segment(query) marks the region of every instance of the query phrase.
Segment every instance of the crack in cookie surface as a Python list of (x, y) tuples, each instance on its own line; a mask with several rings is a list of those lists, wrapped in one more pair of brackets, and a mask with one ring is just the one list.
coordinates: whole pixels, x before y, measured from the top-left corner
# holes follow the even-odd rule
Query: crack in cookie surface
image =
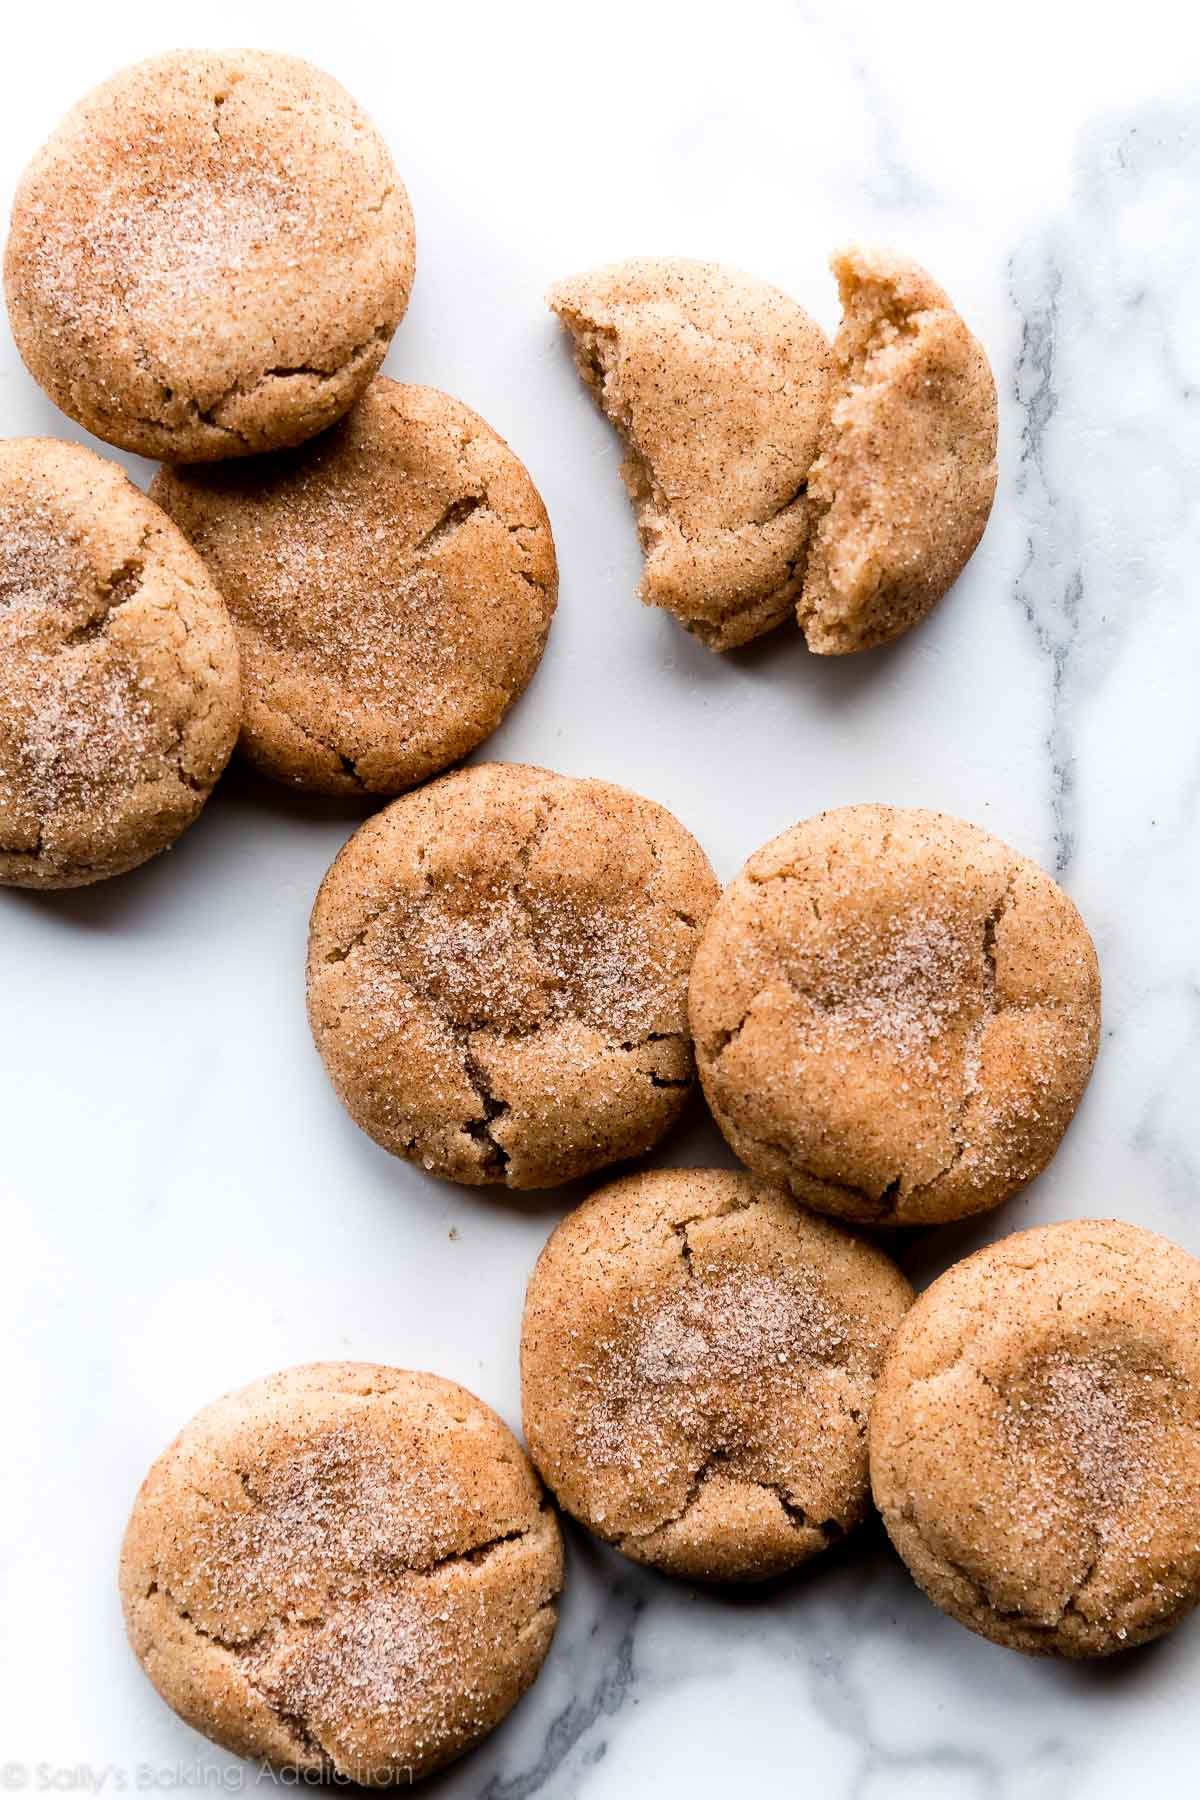
[[(310, 958), (310, 1011), (317, 1040), (337, 1087), (356, 1119), (386, 1146), (454, 1179), (519, 1187), (550, 1185), (648, 1147), (675, 1117), (695, 1074), (686, 1021), (686, 980), (700, 924), (715, 897), (716, 884), (697, 846), (662, 810), (615, 789), (506, 765), (469, 771), (396, 805), (415, 808), (408, 834), (401, 821), (363, 828), (370, 891), (354, 890), (351, 869), (335, 865), (315, 909)], [(394, 874), (380, 871), (375, 839), (385, 860), (395, 856)]]
[(436, 1378), (350, 1365), (292, 1371), (229, 1397), (194, 1420), (151, 1473), (130, 1519), (122, 1565), (122, 1588), (133, 1644), (167, 1699), (202, 1729), (241, 1752), (374, 1783), (430, 1772), (495, 1725), (535, 1674), (552, 1635), (562, 1561), (557, 1526), (524, 1455), (501, 1423), (466, 1392)]
[(277, 779), (327, 792), (399, 793), (461, 758), (491, 732), (528, 684), (539, 664), (557, 602), (557, 567), (549, 520), (525, 468), (482, 419), (447, 394), (378, 377), (342, 423), (303, 449), (226, 467), (160, 471), (151, 492), (203, 555), (228, 603), (241, 642), (246, 702), (241, 747), (260, 769)]
[(888, 1339), (909, 1301), (908, 1285), (882, 1254), (798, 1208), (782, 1192), (748, 1176), (697, 1170), (631, 1176), (594, 1195), (554, 1233), (531, 1280), (522, 1332), (522, 1390), (526, 1435), (535, 1460), (562, 1505), (625, 1554), (675, 1573), (705, 1579), (758, 1579), (797, 1565), (854, 1527), (864, 1509), (866, 1468), (864, 1419)]
[(1200, 1265), (1164, 1239), (1117, 1222), (1075, 1221), (1019, 1233), (959, 1263), (926, 1292), (897, 1334), (871, 1418), (871, 1469), (875, 1498), (897, 1548), (931, 1599), (983, 1635), (1035, 1654), (1100, 1656), (1164, 1632), (1200, 1598), (1200, 1555), (1191, 1526), (1200, 1493), (1200, 1362), (1195, 1328), (1200, 1315)]
[(718, 1122), (741, 1157), (812, 1205), (862, 1221), (916, 1223), (954, 1217), (994, 1204), (1036, 1174), (1053, 1153), (1087, 1082), (1098, 1041), (1099, 984), (1094, 951), (1077, 911), (1046, 874), (986, 834), (935, 814), (860, 806), (810, 819), (758, 853), (726, 892), (704, 935), (693, 974), (691, 1008), (701, 1078)]

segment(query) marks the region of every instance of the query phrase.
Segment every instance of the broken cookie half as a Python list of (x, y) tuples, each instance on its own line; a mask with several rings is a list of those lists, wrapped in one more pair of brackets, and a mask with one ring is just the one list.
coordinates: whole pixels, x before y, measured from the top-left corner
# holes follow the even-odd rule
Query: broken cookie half
[(671, 613), (713, 649), (733, 649), (772, 628), (794, 610), (811, 651), (836, 655), (885, 643), (916, 623), (954, 582), (982, 535), (996, 486), (996, 394), (985, 354), (939, 287), (917, 265), (892, 253), (853, 248), (834, 257), (844, 316), (831, 353), (817, 324), (780, 290), (718, 265), (681, 259), (638, 259), (562, 281), (550, 291), (549, 304), (575, 340), (577, 367), (627, 444), (622, 470), (647, 558), (639, 596)]
[(798, 603), (811, 518), (805, 488), (828, 406), (829, 349), (822, 331), (798, 304), (770, 285), (713, 264), (678, 258), (632, 260), (571, 278), (552, 288), (548, 303), (574, 339), (579, 370), (627, 444), (622, 474), (632, 500), (647, 563), (638, 593), (645, 602), (671, 611), (688, 630), (715, 649), (735, 648), (782, 622)]
[(889, 251), (853, 248), (835, 255), (831, 263), (839, 285), (844, 315), (834, 345), (832, 401), (807, 486), (813, 526), (797, 617), (810, 649), (823, 655), (852, 652), (888, 642), (918, 622), (953, 584), (978, 544), (989, 516), (996, 485), (997, 406), (995, 384), (985, 353), (942, 291), (918, 265)]

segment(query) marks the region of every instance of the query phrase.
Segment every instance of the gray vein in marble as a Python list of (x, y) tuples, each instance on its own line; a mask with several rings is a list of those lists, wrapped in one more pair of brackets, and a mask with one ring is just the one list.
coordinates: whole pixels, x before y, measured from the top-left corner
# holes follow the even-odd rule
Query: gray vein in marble
[(1052, 482), (1047, 463), (1046, 440), (1059, 405), (1056, 366), (1063, 274), (1052, 253), (1035, 251), (1030, 258), (1013, 257), (1008, 270), (1010, 293), (1021, 315), (1021, 342), (1014, 375), (1015, 397), (1023, 415), (1015, 490), (1023, 508), (1027, 530), (1024, 561), (1014, 584), (1014, 594), (1033, 631), (1039, 650), (1049, 659), (1051, 672), (1050, 719), (1045, 739), (1050, 765), (1050, 805), (1053, 829), (1055, 873), (1062, 874), (1069, 865), (1075, 847), (1073, 750), (1067, 709), (1071, 654), (1079, 628), (1084, 589), (1074, 524)]
[(857, 1761), (845, 1791), (846, 1800), (868, 1800), (875, 1793), (922, 1793), (927, 1785), (954, 1794), (957, 1800), (996, 1800), (1010, 1791), (1010, 1776), (1044, 1772), (1060, 1796), (1066, 1791), (1064, 1779), (1073, 1756), (1072, 1746), (1061, 1736), (1047, 1735), (1025, 1745), (1010, 1760), (969, 1745), (969, 1721), (954, 1721), (965, 1728), (958, 1743), (948, 1739), (911, 1750), (885, 1743), (872, 1724), (873, 1697), (862, 1691), (850, 1674), (844, 1657), (831, 1650), (812, 1663), (811, 1695), (814, 1707), (830, 1728), (852, 1745)]
[(857, 90), (871, 127), (870, 166), (855, 182), (856, 189), (863, 190), (877, 207), (888, 212), (914, 211), (937, 205), (940, 196), (904, 154), (903, 138), (889, 85), (878, 80), (868, 58), (860, 54), (861, 37), (851, 22), (834, 10), (804, 6), (802, 10), (806, 30), (822, 36), (833, 57), (842, 63), (850, 82)]
[[(550, 1721), (539, 1755), (531, 1765), (508, 1776), (496, 1772), (479, 1791), (479, 1800), (528, 1800), (544, 1792), (560, 1794), (565, 1791), (557, 1780), (574, 1752), (601, 1722), (616, 1715), (629, 1697), (635, 1684), (634, 1643), (636, 1628), (646, 1604), (646, 1596), (622, 1575), (612, 1583), (599, 1616), (595, 1618), (583, 1646), (582, 1666), (586, 1671), (599, 1641), (606, 1635), (615, 1638), (603, 1657), (594, 1659), (595, 1674), (586, 1690), (575, 1695)], [(586, 1747), (582, 1760), (591, 1767), (601, 1759), (607, 1748), (607, 1740), (600, 1735)]]
[(1061, 875), (1078, 851), (1081, 816), (1077, 761), (1077, 709), (1101, 689), (1155, 590), (1197, 546), (1192, 500), (1197, 471), (1187, 452), (1200, 373), (1188, 369), (1190, 300), (1195, 301), (1195, 249), (1183, 231), (1161, 241), (1153, 226), (1200, 172), (1200, 109), (1152, 105), (1131, 116), (1096, 121), (1081, 136), (1070, 205), (1031, 233), (1008, 262), (1009, 294), (1020, 318), (1021, 340), (1010, 385), (1020, 416), (1019, 451), (1013, 487), (1024, 538), (1024, 555), (1012, 589), (1048, 667), (1050, 691), (1045, 739), (1055, 868)]

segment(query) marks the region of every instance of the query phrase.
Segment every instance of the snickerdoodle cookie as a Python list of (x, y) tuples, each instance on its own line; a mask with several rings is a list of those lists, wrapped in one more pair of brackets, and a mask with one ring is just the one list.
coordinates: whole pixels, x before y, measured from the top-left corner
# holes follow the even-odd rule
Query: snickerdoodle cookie
[(1042, 869), (977, 827), (927, 811), (861, 805), (821, 814), (790, 829), (755, 854), (724, 894), (703, 935), (692, 974), (690, 1012), (701, 1079), (716, 1122), (747, 1165), (819, 1210), (875, 1223), (920, 1224), (955, 1218), (994, 1206), (1034, 1177), (1052, 1157), (1087, 1084), (1099, 1040), (1099, 974), (1091, 939), (1073, 903)]
[(280, 1766), (376, 1785), (404, 1784), (455, 1759), (496, 1726), (535, 1678), (552, 1638), (563, 1566), (559, 1529), (529, 1462), (505, 1425), (479, 1400), (449, 1380), (367, 1364), (333, 1363), (290, 1369), (220, 1399), (193, 1418), (150, 1470), (133, 1507), (121, 1557), (120, 1587), (131, 1646), (161, 1696), (191, 1726), (231, 1751)]
[(549, 304), (574, 339), (578, 369), (627, 444), (622, 474), (631, 497), (647, 562), (639, 592), (646, 604), (667, 608), (704, 643), (720, 651), (746, 642), (788, 618), (798, 601), (811, 516), (805, 488), (827, 405), (829, 349), (821, 330), (798, 304), (774, 287), (718, 265), (678, 258), (633, 260), (559, 282), (548, 295)]
[(868, 1501), (867, 1416), (886, 1346), (912, 1298), (908, 1283), (884, 1253), (804, 1210), (776, 1189), (745, 1174), (687, 1169), (634, 1175), (599, 1190), (556, 1229), (539, 1258), (527, 1291), (521, 1349), (524, 1430), (533, 1459), (562, 1506), (625, 1554), (674, 1574), (699, 1579), (746, 1580), (776, 1575), (812, 1557), (859, 1522)]
[(338, 419), (369, 383), (406, 308), (415, 268), (412, 220), (407, 197), (382, 140), (349, 95), (328, 75), (289, 55), (247, 51), (177, 51), (128, 68), (86, 96), (65, 118), (28, 168), (16, 192), (4, 279), (14, 339), (29, 370), (59, 407), (103, 439), (144, 455), (184, 461), (215, 460), (299, 443)]
[(131, 869), (167, 846), (195, 819), (233, 750), (239, 719), (238, 655), (229, 616), (200, 559), (168, 518), (128, 481), (120, 467), (79, 446), (40, 439), (0, 440), (0, 884), (45, 888), (81, 885)]
[(809, 649), (827, 655), (863, 650), (897, 637), (922, 618), (954, 582), (978, 543), (987, 522), (996, 486), (997, 408), (995, 386), (985, 353), (940, 288), (914, 262), (886, 251), (853, 248), (832, 259), (845, 311), (835, 342), (831, 405), (806, 493), (814, 521), (797, 613)]
[(241, 749), (260, 769), (279, 780), (328, 791), (399, 793), (462, 757), (493, 730), (538, 665), (555, 605), (558, 572), (546, 511), (522, 464), (481, 418), (445, 393), (379, 378), (334, 430), (299, 449), (249, 461), (159, 471), (151, 492), (200, 551), (229, 606), (239, 638), (244, 698)]
[(395, 801), (357, 830), (334, 862), (318, 893), (310, 929), (307, 996), (314, 1038), (336, 1090), (356, 1122), (386, 1149), (454, 1181), (522, 1188), (547, 1187), (649, 1149), (678, 1115), (695, 1072), (686, 1014), (687, 981), (695, 943), (719, 890), (704, 853), (664, 808), (615, 786), (519, 765), (472, 766)]
[(1095, 1657), (1156, 1638), (1179, 1622), (1200, 1598), (1200, 1264), (1171, 1242), (1127, 1223), (1083, 1220), (1025, 1230), (979, 1252), (950, 1270), (918, 1300), (893, 1342), (871, 1416), (870, 1457), (873, 1491), (889, 1533), (916, 1580), (937, 1605), (979, 1634), (1022, 1652)]

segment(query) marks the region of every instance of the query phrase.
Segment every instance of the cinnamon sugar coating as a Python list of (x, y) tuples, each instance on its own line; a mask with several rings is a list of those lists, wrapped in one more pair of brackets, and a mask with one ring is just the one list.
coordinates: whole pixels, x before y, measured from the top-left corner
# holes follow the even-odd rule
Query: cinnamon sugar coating
[(957, 1264), (918, 1299), (893, 1341), (871, 1416), (870, 1458), (873, 1493), (893, 1542), (920, 1586), (949, 1615), (992, 1641), (1033, 1654), (1093, 1658), (1148, 1641), (1174, 1627), (1200, 1599), (1200, 1263), (1167, 1240), (1125, 1222), (1080, 1220), (1018, 1232)]
[(0, 440), (0, 884), (39, 888), (74, 887), (127, 871), (169, 846), (197, 816), (234, 748), (240, 707), (236, 642), (226, 610), (200, 559), (167, 517), (128, 481), (121, 468), (82, 447), (43, 439)]
[(678, 1115), (695, 1074), (685, 1009), (688, 975), (699, 932), (718, 894), (716, 881), (699, 845), (664, 808), (616, 786), (513, 764), (484, 764), (445, 777), (393, 803), (357, 830), (328, 872), (314, 906), (309, 938), (308, 1003), (313, 1035), (338, 1094), (358, 1124), (386, 1149), (453, 1181), (523, 1188), (548, 1187), (649, 1149)]
[(186, 461), (222, 459), (300, 443), (338, 419), (369, 383), (407, 306), (415, 267), (410, 204), (383, 142), (358, 106), (333, 78), (292, 56), (245, 51), (175, 51), (124, 70), (78, 102), (32, 161), (17, 188), (5, 261), (5, 285), (14, 339), (31, 374), (63, 410), (107, 442), (150, 457)]
[(285, 1767), (376, 1785), (402, 1785), (447, 1764), (494, 1728), (533, 1681), (550, 1645), (563, 1572), (560, 1531), (526, 1457), (504, 1424), (475, 1397), (446, 1379), (372, 1365), (337, 1363), (303, 1366), (253, 1383), (207, 1407), (190, 1422), (150, 1470), (134, 1505), (121, 1552), (120, 1586), (130, 1644), (160, 1694), (187, 1723), (230, 1751)]
[(692, 974), (690, 1012), (701, 1080), (716, 1121), (741, 1160), (816, 1209), (866, 1222), (917, 1225), (956, 1218), (996, 1205), (1039, 1173), (1056, 1151), (1090, 1076), (1099, 1038), (1099, 974), (1092, 942), (1073, 902), (1039, 867), (975, 826), (927, 811), (860, 805), (824, 813), (787, 831), (755, 854), (723, 895), (703, 935)]
[(203, 556), (232, 613), (242, 658), (244, 705), (240, 749), (260, 770), (281, 781), (328, 792), (399, 793), (464, 756), (495, 728), (538, 666), (556, 602), (557, 566), (546, 511), (523, 466), (499, 436), (466, 406), (435, 389), (402, 385), (379, 376), (339, 425), (301, 449), (232, 464), (160, 470), (150, 491)]
[(912, 1297), (908, 1283), (883, 1252), (800, 1208), (780, 1191), (746, 1174), (688, 1169), (636, 1174), (598, 1190), (557, 1227), (539, 1258), (526, 1295), (521, 1350), (524, 1429), (533, 1459), (561, 1505), (607, 1541), (636, 1560), (697, 1580), (754, 1580), (785, 1572), (817, 1554), (860, 1522), (867, 1507), (867, 1416), (886, 1345)]

